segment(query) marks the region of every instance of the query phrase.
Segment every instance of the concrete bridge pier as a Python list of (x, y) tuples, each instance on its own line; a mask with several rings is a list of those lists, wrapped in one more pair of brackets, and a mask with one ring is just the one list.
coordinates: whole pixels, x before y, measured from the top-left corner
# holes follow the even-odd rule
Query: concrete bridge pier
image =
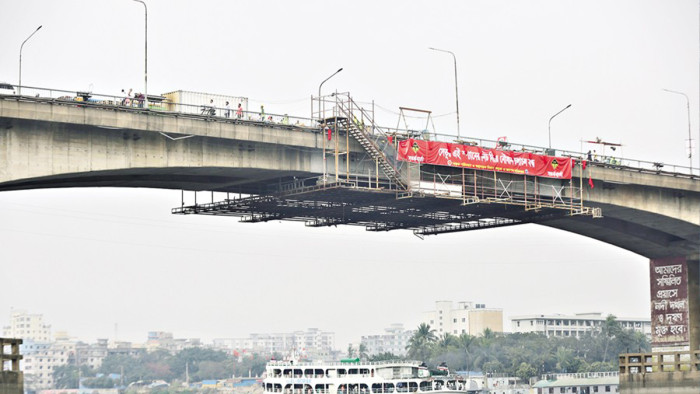
[(690, 350), (700, 350), (700, 253), (687, 257), (686, 261), (688, 273), (688, 289), (689, 311), (689, 318)]
[(652, 337), (652, 352), (683, 351), (689, 351), (700, 350), (700, 253), (696, 253), (684, 256), (650, 259), (650, 281)]
[(700, 252), (684, 256), (650, 259), (651, 316), (652, 328), (652, 352), (626, 354), (620, 355), (620, 392), (628, 394), (697, 394), (700, 390)]

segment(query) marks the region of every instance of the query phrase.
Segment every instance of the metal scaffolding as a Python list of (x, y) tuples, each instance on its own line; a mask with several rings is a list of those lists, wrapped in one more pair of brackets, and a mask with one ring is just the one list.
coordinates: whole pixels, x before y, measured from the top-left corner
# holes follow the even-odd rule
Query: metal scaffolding
[[(312, 99), (312, 114), (318, 122), (323, 141), (323, 176), (296, 180), (276, 185), (274, 192), (264, 195), (241, 196), (203, 204), (185, 205), (183, 200), (181, 206), (172, 210), (173, 214), (192, 214), (240, 217), (242, 222), (263, 222), (273, 220), (303, 221), (309, 227), (334, 226), (340, 224), (364, 226), (368, 231), (387, 231), (397, 229), (408, 229), (421, 238), (426, 235), (481, 229), (544, 221), (566, 216), (581, 215), (601, 217), (600, 208), (585, 207), (582, 168), (579, 185), (574, 185), (573, 180), (550, 179), (499, 172), (410, 163), (398, 160), (397, 149), (399, 141), (416, 137), (409, 132), (382, 128), (375, 123), (373, 110), (368, 110), (360, 106), (346, 93), (335, 93)], [(375, 168), (367, 174), (351, 173), (349, 164), (351, 160), (350, 136), (364, 149), (355, 159)], [(334, 159), (333, 176), (329, 176), (327, 158)], [(340, 165), (342, 155), (347, 163), (344, 170)]]

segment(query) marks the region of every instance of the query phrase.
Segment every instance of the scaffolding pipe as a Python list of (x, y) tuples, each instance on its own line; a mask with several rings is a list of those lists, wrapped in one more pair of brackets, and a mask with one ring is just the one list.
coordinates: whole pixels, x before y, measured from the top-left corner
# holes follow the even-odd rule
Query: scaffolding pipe
[(346, 175), (346, 179), (349, 183), (350, 175), (350, 159), (349, 138), (349, 129), (348, 131), (346, 127)]
[(498, 199), (497, 192), (497, 176), (496, 171), (493, 171), (494, 189), (494, 198)]
[(376, 183), (376, 188), (379, 189), (379, 163), (378, 165), (379, 160), (377, 157), (375, 160), (375, 165)]
[(573, 180), (571, 179), (569, 180), (570, 184), (570, 212), (573, 217), (574, 208), (573, 207), (573, 193), (574, 195), (573, 188)]
[(339, 133), (337, 121), (337, 116), (336, 118), (336, 122), (334, 123), (335, 133), (334, 140), (335, 138), (335, 179), (337, 183), (339, 180), (339, 148), (338, 133)]
[(466, 169), (462, 168), (462, 194), (463, 204), (466, 204), (466, 187), (465, 174), (465, 170)]
[(581, 213), (583, 213), (583, 208), (584, 210), (583, 203), (583, 161), (581, 161), (580, 164), (580, 193), (579, 191), (580, 197), (580, 205)]

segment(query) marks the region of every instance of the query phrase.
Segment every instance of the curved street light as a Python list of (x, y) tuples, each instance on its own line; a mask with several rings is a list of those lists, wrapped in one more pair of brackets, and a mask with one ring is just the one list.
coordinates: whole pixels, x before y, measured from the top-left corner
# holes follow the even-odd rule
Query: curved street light
[[(324, 83), (343, 70), (342, 66), (335, 72), (327, 78), (320, 83), (318, 91), (319, 109), (318, 118), (319, 116), (319, 125), (321, 124), (322, 116), (322, 108), (321, 89)], [(326, 165), (326, 138), (322, 138), (323, 140), (323, 180), (325, 185), (327, 172)]]
[(572, 104), (569, 104), (561, 110), (552, 116), (549, 120), (548, 130), (549, 138), (549, 149), (551, 149), (551, 123), (552, 119), (564, 111), (572, 106)]
[(327, 78), (320, 83), (318, 91), (319, 105), (319, 118), (320, 120), (322, 115), (321, 112), (321, 89), (324, 83), (343, 70), (343, 68), (339, 68), (339, 69)]
[(37, 32), (42, 28), (41, 24), (38, 28), (25, 39), (21, 45), (20, 49), (19, 60), (19, 79), (18, 90), (18, 94), (21, 95), (22, 83), (22, 52), (24, 44)]
[(460, 140), (460, 128), (459, 109), (458, 94), (457, 71), (456, 55), (451, 51), (429, 47), (430, 50), (438, 51), (448, 53), (452, 55), (454, 63), (455, 83), (456, 108), (457, 122), (457, 139)]
[(690, 119), (689, 98), (685, 93), (668, 89), (661, 89), (667, 92), (681, 95), (685, 97), (687, 106), (688, 126), (688, 155), (690, 166), (690, 173), (693, 174), (692, 154), (692, 150), (691, 127)]
[(148, 39), (147, 31), (148, 29), (147, 6), (145, 2), (141, 0), (132, 0), (143, 4), (145, 11), (145, 57), (144, 80), (145, 85), (144, 90), (145, 108), (148, 109), (149, 107), (148, 99), (147, 80), (147, 56), (148, 52), (147, 45), (147, 37)]

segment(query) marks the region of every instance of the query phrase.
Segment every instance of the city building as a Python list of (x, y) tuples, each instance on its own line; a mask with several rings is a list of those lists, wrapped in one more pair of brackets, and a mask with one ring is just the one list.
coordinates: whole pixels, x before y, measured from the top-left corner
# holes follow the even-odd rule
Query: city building
[(361, 344), (364, 345), (366, 353), (370, 356), (383, 353), (391, 353), (397, 356), (404, 356), (407, 352), (406, 348), (410, 339), (415, 331), (413, 330), (406, 330), (403, 326), (403, 324), (397, 323), (385, 329), (385, 333), (383, 334), (362, 336), (361, 340)]
[[(548, 337), (554, 336), (561, 337), (573, 336), (578, 338), (583, 334), (591, 331), (600, 327), (607, 317), (597, 312), (595, 313), (580, 313), (572, 315), (553, 314), (551, 315), (530, 315), (516, 316), (511, 318), (512, 328), (512, 333), (540, 333), (544, 334)], [(651, 335), (651, 323), (650, 319), (640, 318), (615, 318), (621, 325), (623, 329), (631, 329), (649, 336)]]
[(130, 357), (137, 357), (145, 353), (146, 353), (146, 346), (139, 344), (132, 344), (131, 342), (123, 341), (114, 341), (109, 344), (107, 351), (108, 356), (114, 355)]
[(249, 338), (221, 338), (212, 340), (215, 348), (228, 350), (235, 354), (241, 355), (248, 352), (260, 352), (269, 354), (278, 353), (284, 356), (294, 353), (299, 357), (318, 358), (328, 358), (333, 352), (335, 334), (331, 332), (325, 332), (315, 328), (310, 328), (305, 331), (299, 331), (288, 333), (263, 334), (259, 333), (250, 334)]
[(487, 308), (485, 304), (475, 304), (472, 302), (458, 302), (456, 309), (451, 301), (436, 301), (436, 310), (424, 312), (422, 322), (430, 325), (435, 331), (438, 336), (447, 333), (458, 336), (464, 333), (476, 336), (481, 335), (487, 328), (494, 332), (503, 332), (503, 309)]
[(180, 338), (174, 338), (172, 333), (168, 332), (152, 331), (148, 333), (148, 338), (146, 344), (147, 351), (150, 352), (157, 350), (166, 350), (172, 354), (178, 353), (180, 351), (189, 348), (195, 348), (203, 346), (199, 338), (192, 338), (188, 339)]
[(96, 369), (100, 367), (103, 361), (108, 355), (117, 354), (135, 356), (144, 353), (145, 349), (132, 348), (129, 343), (109, 344), (108, 339), (98, 339), (95, 344), (88, 344), (58, 333), (56, 340), (52, 342), (41, 342), (27, 341), (23, 343), (21, 349), (24, 354), (24, 358), (21, 364), (21, 368), (24, 372), (25, 386), (28, 390), (44, 390), (54, 388), (54, 379), (53, 374), (55, 369), (60, 366), (69, 365), (85, 366), (91, 369)]
[(36, 342), (51, 342), (51, 326), (44, 323), (42, 314), (30, 314), (23, 310), (12, 310), (10, 316), (10, 324), (3, 327), (4, 336), (10, 338), (19, 338)]
[(541, 380), (535, 383), (532, 387), (539, 394), (549, 394), (572, 393), (584, 394), (605, 393), (615, 393), (619, 392), (619, 372), (590, 372), (588, 373), (555, 374), (543, 376)]
[(41, 390), (53, 388), (54, 381), (53, 377), (53, 373), (56, 368), (74, 362), (78, 343), (74, 341), (40, 342), (29, 340), (22, 344), (21, 351), (24, 355), (22, 362), (21, 367), (24, 372), (25, 386), (27, 390)]

